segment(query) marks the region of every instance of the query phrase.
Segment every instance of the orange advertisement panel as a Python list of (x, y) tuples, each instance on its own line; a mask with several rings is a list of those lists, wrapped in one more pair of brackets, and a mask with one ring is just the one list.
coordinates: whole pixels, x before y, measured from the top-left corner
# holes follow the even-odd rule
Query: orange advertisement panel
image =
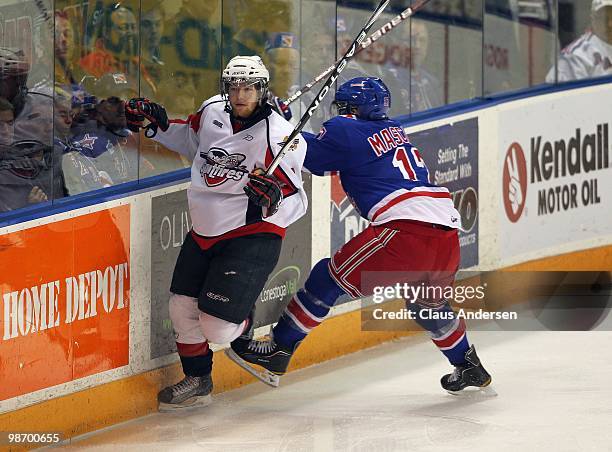
[(130, 206), (126, 205), (0, 236), (0, 401), (129, 364), (129, 279)]

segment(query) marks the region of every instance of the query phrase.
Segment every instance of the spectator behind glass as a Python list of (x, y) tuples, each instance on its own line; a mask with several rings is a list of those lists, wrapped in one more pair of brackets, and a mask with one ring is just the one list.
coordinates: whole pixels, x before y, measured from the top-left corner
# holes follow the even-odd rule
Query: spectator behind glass
[(52, 123), (52, 96), (45, 94), (29, 91), (26, 84), (30, 68), (23, 50), (15, 48), (0, 47), (0, 96), (9, 101), (13, 105), (15, 118), (14, 129), (14, 140), (35, 140), (48, 145), (52, 144), (52, 127), (48, 126)]
[(272, 33), (265, 42), (265, 63), (270, 72), (270, 90), (273, 94), (282, 98), (286, 98), (298, 88), (299, 79), (300, 61), (299, 43), (297, 37), (293, 33), (287, 32)]
[(165, 64), (161, 59), (160, 48), (161, 40), (163, 35), (165, 18), (164, 11), (161, 2), (143, 2), (141, 15), (140, 32), (143, 37), (142, 41), (141, 54), (142, 62), (152, 78), (159, 82), (162, 78), (161, 72)]
[(130, 132), (126, 129), (125, 106), (124, 102), (117, 97), (109, 97), (96, 105), (95, 114), (95, 121), (88, 121), (81, 126), (78, 133), (73, 137), (71, 146), (81, 154), (91, 160), (99, 173), (103, 173), (104, 185), (113, 185), (134, 180), (138, 175), (138, 156), (137, 149), (132, 145)]
[(412, 19), (410, 24), (400, 25), (398, 32), (402, 34), (404, 41), (410, 43), (410, 64), (409, 68), (391, 67), (387, 69), (403, 86), (395, 96), (395, 101), (391, 108), (390, 116), (411, 113), (441, 106), (444, 104), (442, 85), (438, 79), (425, 68), (424, 63), (428, 52), (429, 42), (429, 33), (425, 23), (418, 20)]
[[(0, 212), (10, 211), (24, 207), (28, 205), (60, 198), (67, 194), (61, 169), (61, 155), (56, 155), (54, 147), (35, 140), (23, 140), (14, 142), (10, 145), (0, 145)], [(37, 116), (29, 123), (40, 131), (48, 127), (49, 119), (43, 116)]]
[(14, 128), (14, 106), (6, 99), (0, 96), (0, 145), (8, 146), (13, 142)]
[(50, 191), (48, 186), (49, 174), (47, 163), (45, 157), (46, 151), (45, 146), (38, 142), (24, 141), (10, 145), (0, 145), (0, 212), (7, 212), (50, 199)]
[[(139, 64), (138, 47), (138, 25), (135, 14), (125, 6), (118, 3), (105, 7), (100, 14), (94, 14), (91, 27), (94, 31), (93, 42), (93, 50), (80, 60), (80, 65), (86, 73), (96, 78), (100, 78), (107, 73), (122, 73), (129, 77), (137, 80), (140, 75), (142, 93), (144, 97), (153, 97), (157, 91), (156, 83), (143, 65)], [(102, 97), (99, 93), (91, 93)]]
[(74, 29), (66, 13), (57, 11), (55, 13), (55, 37), (54, 41), (55, 57), (55, 78), (54, 83), (63, 85), (76, 84), (81, 79), (83, 75), (78, 67), (74, 65), (74, 59), (76, 45)]
[[(560, 82), (612, 75), (612, 0), (593, 0), (591, 8), (591, 28), (562, 50), (557, 62), (558, 74), (557, 80)], [(546, 77), (546, 82), (555, 83), (555, 68), (552, 67)]]
[(71, 140), (71, 128), (74, 121), (74, 117), (72, 101), (72, 91), (69, 87), (64, 88), (57, 85), (54, 92), (54, 108), (53, 112), (54, 142), (56, 146), (61, 143), (64, 146), (68, 146)]
[(26, 83), (28, 78), (29, 70), (29, 65), (26, 59), (24, 52), (20, 49), (4, 47), (0, 47), (0, 96), (10, 102), (13, 108), (14, 118), (18, 117), (23, 110), (26, 103), (28, 92)]

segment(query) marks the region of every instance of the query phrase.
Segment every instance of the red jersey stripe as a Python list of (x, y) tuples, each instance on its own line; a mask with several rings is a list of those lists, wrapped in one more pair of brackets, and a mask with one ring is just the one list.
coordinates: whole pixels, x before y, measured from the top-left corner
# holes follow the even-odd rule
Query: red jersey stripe
[(432, 339), (435, 344), (440, 348), (447, 348), (451, 346), (457, 342), (465, 333), (466, 329), (466, 325), (464, 320), (460, 319), (459, 323), (456, 330), (451, 334), (444, 339), (438, 340)]
[(204, 250), (210, 249), (213, 245), (222, 240), (234, 238), (261, 233), (272, 233), (284, 238), (286, 229), (271, 223), (264, 221), (260, 221), (260, 222), (249, 224), (215, 237), (208, 237), (202, 236), (191, 230), (192, 236), (198, 245)]
[(401, 195), (395, 198), (390, 201), (384, 206), (377, 210), (373, 216), (371, 221), (375, 221), (381, 214), (388, 210), (395, 205), (408, 199), (416, 197), (427, 197), (447, 199), (452, 199), (450, 193), (446, 192), (409, 192)]
[[(285, 173), (279, 165), (273, 173), (274, 177), (281, 182), (281, 188), (283, 195), (283, 197), (287, 197), (297, 193), (298, 190)], [(269, 147), (266, 149), (265, 162), (266, 168), (273, 162), (274, 157)]]
[(173, 119), (169, 120), (169, 123), (185, 124), (189, 124), (192, 130), (196, 133), (199, 131), (200, 126), (200, 122), (202, 111), (196, 113), (188, 116), (187, 120), (179, 119)]
[(292, 299), (287, 307), (287, 310), (296, 317), (303, 326), (310, 329), (314, 328), (321, 323), (313, 319), (306, 313), (303, 310), (295, 301), (295, 298)]

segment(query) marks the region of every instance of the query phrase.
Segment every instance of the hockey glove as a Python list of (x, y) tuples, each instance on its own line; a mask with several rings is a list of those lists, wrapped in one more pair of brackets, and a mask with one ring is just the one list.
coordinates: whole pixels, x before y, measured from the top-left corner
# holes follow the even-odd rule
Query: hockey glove
[(128, 129), (134, 133), (138, 133), (140, 128), (143, 128), (144, 126), (143, 122), (145, 118), (143, 114), (140, 113), (137, 107), (137, 99), (132, 99), (125, 103), (125, 113), (127, 125)]
[(292, 118), (292, 113), (289, 105), (282, 99), (278, 97), (271, 94), (269, 98), (269, 102), (271, 105), (273, 110), (280, 114), (282, 116), (288, 121)]
[(251, 202), (264, 208), (266, 216), (270, 216), (276, 213), (283, 198), (280, 182), (274, 177), (263, 174), (261, 170), (257, 170), (249, 174), (249, 181), (244, 189)]
[(164, 107), (158, 104), (151, 102), (145, 98), (132, 98), (127, 104), (131, 111), (141, 115), (149, 121), (153, 128), (159, 127), (164, 133), (169, 127), (169, 121)]

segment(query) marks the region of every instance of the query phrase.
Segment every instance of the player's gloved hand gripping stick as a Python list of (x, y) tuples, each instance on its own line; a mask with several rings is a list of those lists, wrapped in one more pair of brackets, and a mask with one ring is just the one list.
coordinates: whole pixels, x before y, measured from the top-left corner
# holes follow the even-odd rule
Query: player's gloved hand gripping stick
[(283, 199), (281, 183), (273, 176), (269, 176), (265, 175), (263, 170), (257, 169), (248, 175), (249, 181), (243, 189), (251, 201), (264, 208), (264, 217), (272, 216), (277, 211), (279, 206)]
[(297, 146), (297, 136), (312, 116), (330, 89), (331, 85), (335, 82), (339, 75), (346, 66), (349, 60), (355, 56), (357, 49), (366, 38), (368, 32), (385, 8), (389, 4), (390, 0), (382, 0), (366, 24), (361, 30), (357, 37), (352, 43), (344, 55), (333, 68), (331, 75), (329, 77), (293, 130), (279, 152), (266, 170), (266, 175), (271, 175), (278, 166), (281, 160), (287, 152)]

